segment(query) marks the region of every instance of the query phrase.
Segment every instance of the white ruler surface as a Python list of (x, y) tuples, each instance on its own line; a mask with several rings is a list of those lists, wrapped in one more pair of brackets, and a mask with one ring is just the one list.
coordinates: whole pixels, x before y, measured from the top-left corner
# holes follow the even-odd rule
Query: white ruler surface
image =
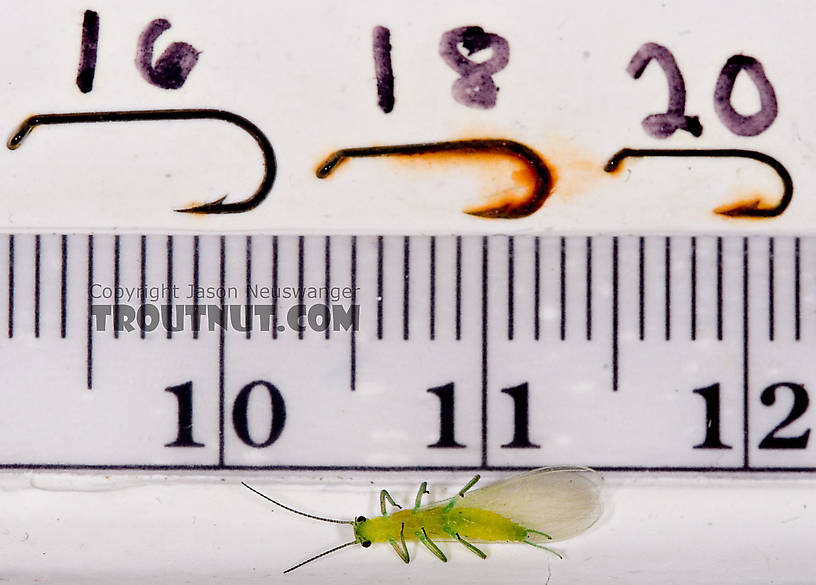
[(270, 236), (16, 235), (3, 237), (8, 259), (2, 303), (7, 332), (1, 343), (6, 395), (0, 421), (4, 436), (0, 465), (9, 468), (206, 470), (233, 469), (301, 470), (519, 469), (572, 460), (608, 470), (809, 471), (816, 469), (808, 391), (813, 382), (807, 359), (816, 335), (815, 246), (809, 237)]

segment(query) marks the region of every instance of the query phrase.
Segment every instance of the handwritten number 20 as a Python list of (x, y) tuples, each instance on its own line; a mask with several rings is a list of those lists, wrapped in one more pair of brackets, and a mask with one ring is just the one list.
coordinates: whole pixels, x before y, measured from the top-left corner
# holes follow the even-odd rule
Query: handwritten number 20
[[(778, 109), (774, 88), (766, 76), (762, 64), (752, 56), (734, 55), (726, 63), (719, 74), (714, 94), (714, 106), (719, 119), (730, 131), (740, 136), (757, 136), (770, 127), (777, 117)], [(666, 112), (647, 116), (642, 122), (645, 131), (655, 138), (666, 139), (679, 130), (687, 131), (696, 137), (701, 136), (703, 128), (698, 118), (685, 115), (686, 90), (682, 74), (671, 51), (664, 46), (654, 43), (645, 43), (633, 56), (626, 70), (634, 79), (639, 79), (650, 62), (654, 60), (661, 66), (666, 77), (669, 91), (669, 104)], [(732, 105), (732, 95), (736, 78), (744, 70), (755, 85), (760, 98), (760, 110), (751, 115), (743, 116)]]

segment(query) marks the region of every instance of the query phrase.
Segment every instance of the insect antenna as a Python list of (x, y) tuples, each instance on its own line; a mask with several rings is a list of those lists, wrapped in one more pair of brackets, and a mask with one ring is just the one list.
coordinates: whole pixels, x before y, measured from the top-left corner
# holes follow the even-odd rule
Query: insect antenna
[[(274, 500), (268, 496), (262, 493), (243, 482), (242, 485), (258, 495), (282, 508), (299, 515), (321, 521), (333, 523), (354, 525), (354, 521), (332, 519), (313, 515), (299, 511)], [(332, 549), (332, 552), (338, 549)]]
[(282, 572), (284, 574), (288, 573), (306, 564), (311, 562), (344, 548), (352, 545), (357, 544), (357, 541), (352, 541), (333, 548), (308, 559)]

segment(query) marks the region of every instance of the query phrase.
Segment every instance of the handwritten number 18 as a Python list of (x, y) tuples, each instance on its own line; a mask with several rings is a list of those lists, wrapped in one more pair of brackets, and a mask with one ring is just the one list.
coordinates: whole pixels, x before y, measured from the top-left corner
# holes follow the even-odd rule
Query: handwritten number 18
[[(770, 127), (777, 117), (778, 109), (774, 88), (766, 76), (762, 64), (752, 56), (734, 55), (725, 64), (718, 78), (714, 94), (715, 111), (723, 124), (733, 133), (740, 136), (757, 136)], [(701, 136), (703, 128), (698, 118), (685, 115), (686, 91), (682, 74), (671, 51), (664, 46), (654, 43), (645, 43), (633, 56), (626, 70), (634, 79), (639, 79), (650, 62), (654, 60), (661, 66), (666, 77), (669, 91), (669, 104), (666, 112), (647, 116), (642, 122), (645, 131), (651, 136), (661, 139), (669, 138), (677, 130), (687, 131), (696, 137)], [(742, 71), (746, 72), (756, 87), (760, 100), (760, 110), (751, 115), (745, 116), (738, 113), (732, 103), (732, 93), (737, 76)]]
[[(498, 34), (487, 32), (477, 26), (465, 26), (445, 32), (440, 39), (439, 52), (442, 59), (455, 71), (460, 74), (460, 78), (455, 81), (452, 87), (452, 96), (458, 102), (468, 107), (478, 109), (490, 109), (496, 106), (499, 89), (492, 76), (505, 68), (509, 62), (510, 52), (508, 40)], [(378, 94), (378, 104), (383, 113), (390, 113), (394, 106), (394, 77), (391, 60), (390, 29), (378, 25), (373, 31), (373, 53)], [(480, 62), (471, 58), (474, 54), (488, 50), (493, 52), (487, 60)]]

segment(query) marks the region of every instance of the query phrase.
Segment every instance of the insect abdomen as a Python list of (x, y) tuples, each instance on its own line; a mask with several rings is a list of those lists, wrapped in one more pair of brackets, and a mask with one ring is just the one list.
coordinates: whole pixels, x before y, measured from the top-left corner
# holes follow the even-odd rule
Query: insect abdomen
[(527, 529), (513, 522), (500, 514), (490, 511), (477, 508), (454, 508), (447, 513), (444, 520), (445, 526), (452, 534), (457, 534), (466, 540), (489, 542), (490, 541), (523, 541), (527, 536)]

